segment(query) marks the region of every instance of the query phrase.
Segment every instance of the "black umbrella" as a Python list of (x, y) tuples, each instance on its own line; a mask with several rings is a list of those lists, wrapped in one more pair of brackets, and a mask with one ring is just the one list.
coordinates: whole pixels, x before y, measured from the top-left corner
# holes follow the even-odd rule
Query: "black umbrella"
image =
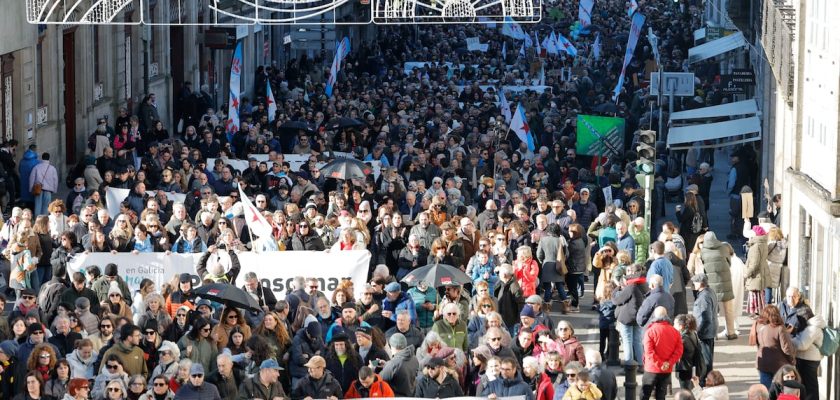
[(348, 128), (360, 127), (364, 125), (364, 123), (354, 118), (342, 117), (331, 119), (327, 125), (328, 129), (333, 130)]
[(194, 294), (199, 297), (220, 303), (230, 307), (240, 308), (254, 310), (259, 310), (260, 306), (255, 299), (244, 291), (230, 284), (224, 283), (215, 283), (198, 287), (194, 290)]
[(309, 126), (309, 124), (304, 121), (287, 121), (279, 126), (279, 129), (285, 131), (292, 131), (293, 133), (297, 133), (297, 131), (302, 130), (313, 134), (314, 130)]
[(347, 158), (337, 158), (321, 168), (322, 177), (346, 180), (355, 179), (364, 179), (373, 172), (372, 168), (362, 162), (355, 159)]
[(430, 264), (416, 269), (408, 273), (402, 280), (410, 286), (416, 286), (420, 281), (424, 281), (434, 287), (448, 286), (453, 284), (462, 285), (472, 282), (470, 278), (462, 271), (454, 266), (443, 264)]

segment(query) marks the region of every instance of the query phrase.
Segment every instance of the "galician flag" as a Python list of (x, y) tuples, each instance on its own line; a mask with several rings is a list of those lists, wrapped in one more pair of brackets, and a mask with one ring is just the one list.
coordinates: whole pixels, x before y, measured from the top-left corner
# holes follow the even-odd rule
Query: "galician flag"
[(560, 45), (560, 49), (568, 54), (573, 57), (577, 57), (577, 51), (573, 44), (561, 34), (557, 34), (557, 38)]
[(272, 227), (247, 197), (239, 186), (240, 199), (246, 224), (253, 235), (255, 235), (261, 238), (269, 238), (272, 234)]
[(557, 46), (557, 41), (556, 36), (553, 31), (551, 34), (546, 36), (543, 40), (542, 44), (543, 48), (545, 48), (547, 53), (556, 55), (559, 54), (559, 50)]
[(502, 114), (505, 118), (505, 122), (508, 123), (510, 122), (512, 117), (511, 112), (510, 105), (505, 96), (504, 90), (500, 89), (499, 92), (500, 110)]
[(540, 42), (537, 35), (537, 32), (534, 32), (535, 43), (536, 47), (537, 48), (536, 53), (538, 57), (541, 55), (542, 51)]
[(519, 54), (520, 57), (524, 57), (526, 56), (526, 52), (525, 50), (526, 48), (525, 43), (523, 43), (520, 49)]
[(596, 38), (593, 44), (592, 49), (593, 55), (595, 60), (599, 60), (601, 56), (601, 42), (600, 33), (596, 33)]
[(515, 22), (508, 16), (502, 24), (502, 28), (501, 33), (506, 36), (516, 39), (524, 39), (527, 35), (518, 23)]
[(327, 96), (331, 97), (333, 91), (333, 87), (336, 82), (343, 58), (350, 53), (351, 45), (348, 37), (344, 37), (337, 47), (334, 60), (330, 70), (330, 74), (325, 91)]
[(627, 10), (626, 8), (627, 15), (632, 17), (633, 15), (639, 7), (637, 1), (635, 0), (629, 0)]
[(515, 114), (513, 115), (510, 127), (521, 141), (526, 143), (530, 151), (535, 151), (535, 146), (532, 133), (528, 124), (523, 106), (519, 103), (517, 106)]
[(269, 80), (266, 83), (267, 88), (266, 89), (266, 93), (267, 93), (266, 97), (268, 116), (269, 122), (272, 122), (274, 120), (277, 110), (277, 106), (273, 94)]
[(243, 62), (242, 55), (242, 42), (239, 41), (235, 49), (231, 64), (230, 81), (230, 86), (228, 118), (226, 125), (226, 132), (231, 133), (238, 132), (240, 123), (239, 117), (240, 93), (240, 87), (241, 71)]

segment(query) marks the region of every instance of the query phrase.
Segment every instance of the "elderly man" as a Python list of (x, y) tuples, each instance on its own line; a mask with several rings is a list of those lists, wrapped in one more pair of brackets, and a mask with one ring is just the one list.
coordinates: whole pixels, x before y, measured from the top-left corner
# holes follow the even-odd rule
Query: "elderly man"
[(652, 275), (648, 280), (649, 290), (647, 296), (640, 307), (637, 316), (637, 322), (639, 326), (644, 327), (652, 320), (652, 316), (656, 308), (661, 306), (668, 312), (668, 316), (673, 316), (674, 304), (673, 296), (664, 289), (663, 284), (663, 278), (659, 275)]
[(190, 374), (188, 383), (180, 387), (176, 393), (175, 397), (179, 399), (190, 400), (221, 400), (221, 397), (216, 386), (205, 381), (205, 372), (201, 363), (193, 363), (190, 369)]
[[(705, 273), (697, 273), (691, 280), (694, 289), (697, 293), (693, 308), (693, 314), (697, 321), (697, 333), (700, 340), (701, 348), (701, 352), (705, 362), (706, 368), (706, 373), (714, 369), (713, 365), (715, 341), (718, 325), (718, 301), (714, 291), (708, 287), (708, 278)], [(705, 382), (705, 374), (700, 377), (700, 382)]]
[(644, 334), (643, 340), (644, 352), (644, 373), (642, 379), (642, 400), (648, 400), (655, 392), (656, 400), (665, 400), (673, 369), (683, 354), (683, 345), (681, 335), (669, 322), (668, 311), (662, 306), (655, 308), (650, 325)]
[(511, 264), (503, 264), (497, 268), (500, 281), (494, 288), (494, 293), (498, 306), (498, 311), (501, 315), (506, 326), (511, 327), (518, 322), (520, 309), (523, 302), (521, 289), (516, 279), (514, 279), (513, 270)]
[(75, 348), (76, 341), (83, 339), (80, 333), (70, 331), (70, 322), (68, 318), (64, 316), (57, 316), (54, 321), (54, 334), (47, 341), (58, 348), (60, 353), (60, 358), (66, 358)]
[(512, 349), (504, 345), (505, 334), (500, 327), (489, 327), (484, 335), (485, 345), (489, 348), (491, 355), (499, 358), (512, 357), (516, 358)]
[(595, 349), (585, 349), (586, 364), (586, 368), (590, 370), (591, 380), (601, 391), (603, 400), (614, 400), (617, 398), (618, 388), (615, 374), (603, 363), (601, 353)]
[(749, 387), (747, 395), (747, 400), (767, 400), (771, 397), (768, 390), (767, 387), (761, 384), (754, 384)]
[(468, 343), (467, 326), (461, 319), (461, 310), (457, 304), (452, 303), (448, 303), (442, 307), (442, 318), (433, 325), (431, 330), (439, 334), (444, 344), (451, 348), (461, 349), (466, 353), (468, 350)]
[(385, 286), (386, 297), (382, 302), (382, 325), (383, 331), (390, 329), (396, 322), (398, 312), (404, 310), (408, 311), (411, 318), (411, 323), (415, 324), (417, 320), (417, 316), (414, 302), (411, 296), (405, 292), (403, 292), (400, 284), (396, 282), (391, 282)]
[(427, 210), (418, 215), (418, 223), (411, 228), (410, 235), (416, 235), (419, 241), (421, 246), (427, 249), (430, 249), (433, 241), (442, 235), (440, 228), (436, 225), (431, 223), (431, 218)]
[(634, 255), (634, 262), (640, 264), (645, 264), (648, 258), (650, 242), (650, 233), (647, 229), (645, 219), (642, 217), (636, 217), (633, 221), (628, 231), (632, 238), (635, 246)]
[(814, 315), (813, 312), (803, 299), (799, 288), (795, 287), (789, 287), (786, 291), (784, 302), (780, 306), (780, 311), (783, 319), (786, 325), (793, 328), (790, 332), (791, 336), (795, 337), (807, 327), (807, 321)]
[(401, 334), (406, 340), (408, 345), (414, 346), (414, 348), (419, 348), (422, 343), (424, 336), (411, 317), (411, 313), (407, 310), (400, 310), (396, 312), (396, 325), (389, 329), (385, 333), (387, 341), (388, 340), (397, 333)]
[(263, 399), (265, 400), (279, 398), (283, 399), (287, 397), (280, 382), (278, 380), (280, 373), (282, 369), (274, 359), (266, 359), (260, 365), (259, 372), (249, 379), (247, 379), (239, 386), (239, 400), (246, 400)]
[(324, 358), (320, 356), (313, 356), (305, 365), (308, 370), (308, 375), (301, 379), (295, 386), (292, 391), (292, 398), (299, 399), (324, 399), (335, 400), (343, 397), (343, 392), (339, 382), (326, 367), (326, 362)]
[(233, 368), (233, 361), (229, 354), (224, 353), (217, 356), (217, 370), (207, 377), (207, 382), (215, 385), (219, 392), (220, 397), (224, 400), (236, 400), (238, 396), (238, 390), (239, 386), (243, 380), (242, 370)]

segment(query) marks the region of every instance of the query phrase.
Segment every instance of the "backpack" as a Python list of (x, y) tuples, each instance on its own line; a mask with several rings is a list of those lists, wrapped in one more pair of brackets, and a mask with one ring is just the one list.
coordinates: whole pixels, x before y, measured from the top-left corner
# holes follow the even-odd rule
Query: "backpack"
[(837, 351), (840, 346), (840, 331), (833, 328), (827, 327), (823, 329), (823, 333), (822, 344), (818, 348), (821, 355), (826, 356), (833, 356)]
[(703, 227), (703, 218), (700, 212), (699, 211), (695, 211), (693, 215), (692, 221), (691, 224), (691, 232), (695, 234), (697, 234), (701, 232)]

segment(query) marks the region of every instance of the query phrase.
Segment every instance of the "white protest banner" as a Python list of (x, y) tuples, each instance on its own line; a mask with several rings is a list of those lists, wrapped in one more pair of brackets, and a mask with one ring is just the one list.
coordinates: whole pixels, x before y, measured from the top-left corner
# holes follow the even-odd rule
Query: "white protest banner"
[[(248, 160), (230, 159), (224, 159), (225, 165), (229, 165), (236, 170), (241, 172), (248, 168)], [(215, 165), (215, 158), (208, 158), (207, 163), (208, 169)]]
[[(313, 277), (318, 279), (321, 285), (320, 290), (330, 298), (342, 278), (351, 278), (354, 283), (355, 295), (359, 297), (364, 290), (371, 254), (366, 250), (328, 252), (298, 251), (268, 252), (264, 253), (246, 252), (238, 253), (241, 269), (236, 282), (237, 287), (243, 287), (245, 273), (254, 272), (266, 288), (273, 290), (277, 299), (283, 299), (291, 282), (295, 276)], [(138, 290), (142, 279), (147, 278), (159, 284), (168, 282), (181, 273), (196, 274), (196, 265), (202, 253), (190, 254), (143, 253), (139, 254), (123, 253), (114, 254), (108, 253), (79, 253), (68, 264), (68, 272), (84, 272), (88, 266), (96, 265), (103, 269), (108, 263), (115, 263), (118, 267), (119, 275), (125, 279), (131, 291)]]
[(481, 52), (487, 52), (489, 49), (489, 44), (484, 43), (486, 44), (481, 44), (479, 45), (477, 50)]
[[(165, 192), (165, 194), (169, 201), (180, 202), (184, 202), (186, 198), (186, 194), (170, 192)], [(151, 190), (153, 191), (146, 191), (146, 194), (151, 197), (155, 197), (157, 195), (157, 191)]]
[(111, 218), (116, 218), (120, 213), (120, 205), (128, 196), (130, 192), (130, 189), (124, 189), (108, 187), (106, 189), (106, 203), (108, 212)]
[(466, 37), (467, 50), (470, 51), (477, 51), (480, 45), (480, 39), (477, 37), (468, 37), (467, 39)]
[(605, 199), (605, 203), (608, 205), (613, 203), (612, 193), (612, 189), (611, 186), (601, 188)]

